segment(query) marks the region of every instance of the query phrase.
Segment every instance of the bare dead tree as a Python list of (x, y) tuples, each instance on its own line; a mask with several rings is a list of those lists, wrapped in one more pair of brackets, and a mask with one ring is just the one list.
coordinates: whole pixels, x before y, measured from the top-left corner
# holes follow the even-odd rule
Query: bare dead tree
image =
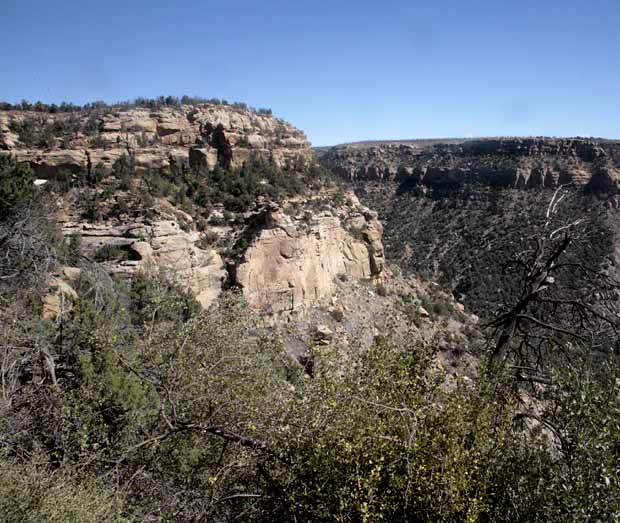
[(495, 372), (510, 368), (520, 380), (542, 383), (551, 383), (545, 369), (554, 358), (572, 353), (571, 348), (583, 346), (591, 350), (608, 348), (615, 343), (620, 320), (617, 303), (619, 282), (602, 268), (593, 266), (591, 260), (576, 256), (575, 245), (589, 241), (592, 228), (596, 226), (595, 217), (601, 217), (593, 212), (566, 220), (561, 219), (559, 210), (568, 198), (575, 194), (570, 185), (562, 185), (554, 193), (547, 207), (542, 226), (532, 239), (530, 247), (504, 266), (504, 273), (517, 281), (520, 289), (515, 303), (498, 311), (495, 319), (486, 325), (494, 330), (488, 366)]
[(43, 282), (56, 265), (58, 259), (55, 242), (50, 240), (53, 233), (50, 222), (45, 215), (45, 211), (37, 203), (21, 207), (11, 219), (0, 222), (0, 285), (6, 290), (13, 287), (20, 288), (34, 288)]

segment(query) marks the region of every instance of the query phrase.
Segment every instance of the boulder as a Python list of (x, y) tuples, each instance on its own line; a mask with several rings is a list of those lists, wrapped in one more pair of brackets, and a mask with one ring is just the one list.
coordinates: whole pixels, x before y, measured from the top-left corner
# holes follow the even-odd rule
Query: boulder
[(71, 310), (72, 306), (72, 300), (77, 299), (77, 294), (73, 288), (59, 277), (54, 276), (49, 278), (48, 283), (48, 291), (43, 300), (43, 304), (42, 317), (47, 320), (54, 320), (60, 315)]
[(333, 338), (334, 334), (330, 328), (325, 325), (318, 325), (315, 330), (314, 338), (317, 343), (321, 345), (328, 345)]

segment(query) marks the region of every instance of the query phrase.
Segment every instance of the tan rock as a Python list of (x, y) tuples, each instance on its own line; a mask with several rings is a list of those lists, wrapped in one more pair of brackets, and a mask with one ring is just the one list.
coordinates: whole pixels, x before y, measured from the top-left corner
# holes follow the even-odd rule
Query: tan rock
[[(286, 122), (269, 116), (256, 114), (238, 107), (207, 104), (175, 107), (164, 107), (156, 111), (143, 108), (119, 109), (102, 117), (99, 121), (100, 132), (95, 136), (84, 136), (80, 133), (62, 147), (66, 148), (60, 151), (58, 143), (52, 150), (37, 149), (32, 151), (26, 150), (15, 135), (11, 133), (8, 124), (11, 119), (42, 118), (42, 114), (19, 111), (0, 111), (0, 149), (15, 151), (22, 160), (30, 163), (39, 175), (52, 174), (62, 168), (76, 172), (87, 168), (86, 150), (90, 155), (93, 166), (101, 162), (108, 171), (121, 154), (127, 154), (129, 147), (136, 156), (136, 165), (139, 170), (157, 170), (169, 166), (171, 157), (189, 163), (189, 149), (204, 139), (202, 132), (206, 123), (216, 126), (222, 123), (225, 133), (233, 145), (233, 167), (239, 167), (254, 153), (266, 158), (273, 158), (276, 164), (283, 165), (298, 158), (306, 161), (313, 156), (309, 142), (303, 133)], [(203, 155), (210, 170), (217, 164), (217, 153), (202, 144)], [(48, 122), (53, 122), (64, 119), (66, 115), (58, 113), (46, 115)], [(86, 122), (90, 115), (85, 112), (71, 115)]]
[(344, 308), (341, 304), (337, 304), (334, 308), (333, 315), (335, 320), (339, 322), (343, 321), (344, 317)]
[(157, 124), (156, 120), (152, 118), (149, 111), (145, 110), (133, 110), (123, 114), (122, 119), (123, 128), (128, 131), (142, 133), (140, 132), (155, 133), (157, 129)]
[(266, 143), (266, 139), (261, 136), (257, 134), (250, 134), (245, 137), (246, 140), (250, 147), (253, 148), (260, 149), (265, 147)]
[(145, 241), (138, 241), (131, 244), (131, 250), (137, 255), (140, 260), (151, 260), (153, 256), (153, 249), (150, 243)]
[(71, 286), (58, 277), (50, 277), (48, 284), (49, 289), (43, 300), (43, 310), (42, 315), (44, 319), (50, 320), (54, 320), (61, 314), (70, 310), (72, 306), (71, 301), (77, 298), (77, 294)]
[(83, 271), (79, 268), (66, 266), (61, 269), (61, 275), (62, 279), (70, 283), (75, 283), (80, 277)]
[[(118, 246), (129, 251), (131, 259), (118, 263), (107, 263), (106, 268), (110, 273), (129, 276), (141, 270), (168, 270), (176, 274), (180, 282), (193, 292), (200, 303), (207, 307), (216, 299), (227, 276), (223, 261), (216, 251), (199, 249), (195, 244), (201, 235), (196, 232), (187, 232), (182, 230), (175, 218), (148, 223), (126, 223), (119, 225), (108, 223), (66, 222), (63, 227), (63, 235), (80, 235), (83, 248), (86, 254), (91, 254), (104, 245)], [(185, 214), (175, 209), (170, 215)]]
[(55, 150), (51, 151), (27, 150), (15, 150), (13, 153), (18, 161), (28, 163), (38, 177), (45, 178), (62, 170), (66, 170), (75, 173), (86, 169), (87, 164), (87, 157), (85, 151), (81, 150)]
[(326, 345), (330, 343), (334, 336), (333, 332), (328, 326), (324, 325), (318, 325), (316, 328), (314, 337), (317, 342), (322, 345)]
[[(236, 268), (236, 281), (242, 288), (249, 305), (261, 313), (274, 314), (296, 311), (302, 313), (310, 306), (329, 299), (335, 290), (335, 278), (343, 274), (354, 278), (369, 278), (378, 276), (383, 269), (382, 265), (373, 261), (373, 246), (369, 242), (357, 239), (350, 235), (342, 224), (340, 218), (326, 214), (315, 217), (315, 224), (308, 228), (294, 222), (280, 210), (266, 212), (266, 228), (260, 231)], [(373, 224), (373, 230), (380, 230)]]

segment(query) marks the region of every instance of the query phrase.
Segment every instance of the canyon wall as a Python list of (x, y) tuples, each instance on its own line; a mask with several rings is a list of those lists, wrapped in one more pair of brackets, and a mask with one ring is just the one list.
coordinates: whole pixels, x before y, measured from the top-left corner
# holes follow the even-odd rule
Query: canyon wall
[(182, 211), (169, 207), (166, 214), (160, 207), (158, 219), (152, 220), (140, 218), (135, 221), (106, 221), (94, 223), (65, 216), (61, 229), (66, 236), (79, 236), (83, 253), (96, 257), (104, 248), (123, 253), (122, 259), (103, 260), (101, 265), (111, 274), (129, 277), (139, 271), (170, 270), (182, 284), (193, 292), (202, 306), (209, 307), (226, 286), (240, 286), (249, 306), (263, 314), (297, 313), (302, 316), (311, 306), (330, 300), (337, 277), (379, 281), (386, 274), (382, 241), (383, 229), (375, 213), (361, 206), (352, 195), (348, 205), (318, 210), (312, 207), (313, 200), (296, 203), (296, 215), (290, 215), (274, 204), (260, 206), (247, 214), (245, 225), (235, 227), (209, 226), (206, 232), (219, 233), (223, 244), (234, 245), (231, 251), (204, 245), (201, 241), (205, 234), (191, 228), (192, 219)]
[(321, 156), (321, 162), (341, 176), (353, 181), (360, 180), (390, 180), (400, 182), (407, 182), (409, 186), (419, 185), (421, 189), (459, 190), (468, 185), (480, 185), (495, 188), (552, 188), (563, 184), (572, 183), (588, 190), (603, 191), (613, 191), (620, 187), (620, 142), (580, 138), (570, 139), (542, 138), (507, 138), (495, 139), (468, 140), (461, 143), (413, 143), (356, 145), (338, 146), (329, 150)]
[(336, 277), (378, 280), (384, 276), (385, 268), (382, 240), (383, 229), (376, 214), (354, 203), (352, 207), (336, 208), (314, 212), (308, 211), (297, 217), (291, 217), (278, 208), (267, 212), (264, 227), (257, 231), (255, 236), (235, 267), (234, 278), (242, 289), (250, 306), (264, 313), (300, 312), (331, 297), (334, 291)]
[[(472, 310), (488, 318), (517, 291), (502, 268), (518, 253), (526, 251), (544, 223), (546, 209), (556, 188), (565, 185), (569, 190), (558, 209), (560, 223), (567, 223), (581, 217), (584, 224), (580, 239), (571, 246), (569, 256), (617, 277), (620, 264), (620, 142), (580, 138), (572, 139), (542, 138), (507, 138), (464, 141), (460, 143), (393, 143), (339, 146), (325, 152), (320, 161), (351, 182), (363, 203), (379, 211), (386, 228), (384, 242), (389, 261), (407, 270), (439, 283)], [(573, 281), (562, 281), (569, 286)]]
[(42, 113), (30, 111), (0, 111), (0, 150), (8, 151), (21, 161), (29, 163), (37, 175), (43, 177), (63, 169), (73, 172), (89, 171), (99, 165), (109, 172), (115, 160), (124, 155), (133, 155), (138, 171), (157, 170), (167, 166), (173, 161), (189, 164), (191, 160), (211, 170), (218, 162), (218, 144), (212, 140), (214, 130), (220, 126), (231, 149), (231, 167), (240, 167), (253, 153), (272, 160), (280, 167), (287, 162), (308, 161), (312, 155), (309, 143), (304, 133), (282, 120), (266, 114), (260, 114), (235, 106), (204, 103), (154, 109), (141, 108), (94, 110), (85, 110), (73, 113)]
[[(306, 136), (291, 125), (268, 114), (228, 105), (206, 103), (153, 109), (140, 107), (91, 109), (68, 113), (47, 113), (10, 110), (0, 112), (0, 148), (31, 166), (37, 177), (50, 180), (49, 189), (55, 192), (56, 217), (65, 236), (78, 238), (84, 255), (97, 260), (112, 276), (129, 277), (139, 271), (170, 270), (184, 287), (192, 291), (203, 306), (208, 307), (225, 287), (238, 286), (252, 308), (264, 314), (304, 314), (311, 306), (330, 300), (336, 278), (380, 280), (385, 273), (381, 225), (376, 214), (361, 205), (351, 192), (345, 199), (341, 193), (301, 190), (305, 195), (277, 202), (261, 197), (247, 211), (229, 212), (217, 201), (190, 205), (191, 211), (173, 198), (183, 179), (169, 197), (145, 195), (149, 175), (175, 163), (190, 166), (193, 179), (191, 183), (204, 188), (213, 183), (206, 174), (218, 166), (231, 171), (225, 176), (232, 183), (239, 167), (253, 154), (268, 160), (271, 171), (288, 164), (296, 167), (279, 176), (294, 176), (314, 159)], [(58, 172), (98, 174), (87, 184), (81, 182), (65, 187), (58, 184)], [(123, 156), (131, 159), (131, 179), (123, 181), (112, 166)], [(268, 185), (268, 172), (256, 183)], [(220, 191), (235, 190), (233, 185), (223, 187)], [(222, 199), (232, 194), (221, 192)]]

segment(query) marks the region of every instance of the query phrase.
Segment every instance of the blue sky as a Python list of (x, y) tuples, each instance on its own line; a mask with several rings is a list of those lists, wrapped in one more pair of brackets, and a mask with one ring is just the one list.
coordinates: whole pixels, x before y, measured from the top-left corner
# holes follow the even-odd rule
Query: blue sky
[(215, 1), (157, 0), (79, 0), (0, 0), (0, 100), (16, 102), (24, 98), (34, 101), (82, 103), (100, 99), (110, 102), (142, 96), (187, 94), (223, 98), (269, 108), (305, 131), (316, 146), (366, 139), (516, 135), (587, 135), (620, 138), (620, 2), (616, 0), (503, 0), (418, 1), (312, 0)]

